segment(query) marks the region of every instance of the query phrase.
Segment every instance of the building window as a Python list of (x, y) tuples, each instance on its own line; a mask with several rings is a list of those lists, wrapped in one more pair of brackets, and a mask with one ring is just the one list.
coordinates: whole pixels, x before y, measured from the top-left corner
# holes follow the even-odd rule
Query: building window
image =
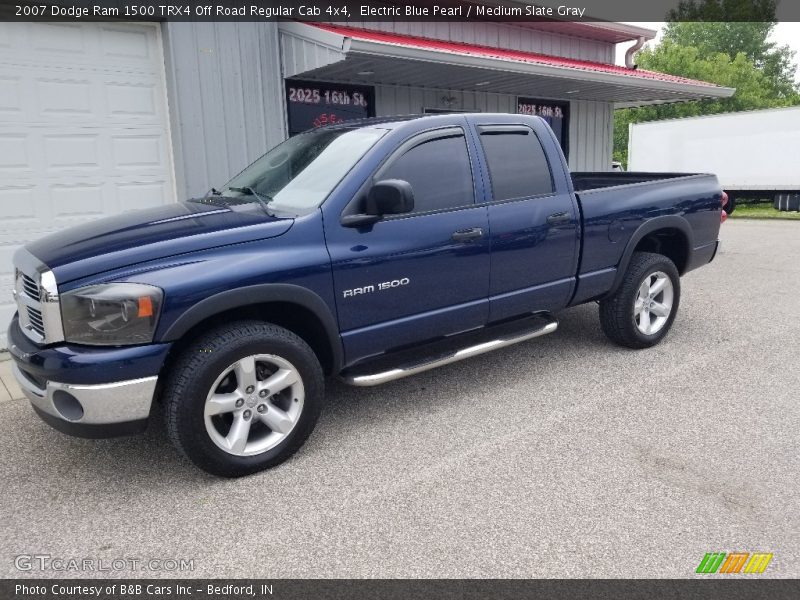
[(569, 158), (568, 148), (569, 128), (569, 103), (549, 100), (541, 100), (530, 98), (519, 97), (517, 104), (517, 113), (530, 115), (539, 116), (545, 119), (553, 130), (566, 157)]
[(501, 201), (550, 194), (554, 190), (551, 172), (543, 148), (533, 131), (524, 126), (510, 131), (506, 128), (480, 127), (481, 141), (487, 159), (494, 201)]
[(375, 116), (374, 103), (374, 87), (358, 86), (294, 80), (286, 80), (286, 97), (288, 117), (289, 135), (292, 136), (312, 128), (344, 122), (350, 120)]

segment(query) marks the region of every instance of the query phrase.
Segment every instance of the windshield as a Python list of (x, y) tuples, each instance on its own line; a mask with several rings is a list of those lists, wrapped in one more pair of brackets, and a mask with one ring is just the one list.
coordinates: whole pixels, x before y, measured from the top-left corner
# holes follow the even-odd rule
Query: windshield
[(347, 173), (387, 131), (383, 129), (369, 128), (351, 129), (337, 128), (314, 130), (293, 137), (272, 149), (241, 172), (224, 186), (220, 195), (235, 198), (254, 194), (268, 201), (269, 209), (299, 214), (318, 207)]

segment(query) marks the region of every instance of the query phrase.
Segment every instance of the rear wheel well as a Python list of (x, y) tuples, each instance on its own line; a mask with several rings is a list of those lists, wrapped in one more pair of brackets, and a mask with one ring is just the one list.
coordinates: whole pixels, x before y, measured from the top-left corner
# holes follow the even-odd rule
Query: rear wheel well
[(305, 341), (315, 353), (325, 373), (330, 375), (334, 369), (334, 352), (331, 346), (336, 340), (329, 340), (326, 330), (322, 322), (313, 311), (298, 304), (276, 301), (249, 305), (230, 309), (211, 316), (197, 323), (173, 344), (162, 370), (167, 370), (185, 348), (201, 335), (211, 329), (225, 324), (243, 320), (258, 320), (275, 324), (292, 332)]
[(679, 274), (683, 275), (688, 264), (689, 252), (688, 241), (686, 235), (678, 229), (672, 228), (665, 228), (649, 233), (639, 241), (633, 251), (649, 252), (660, 254), (670, 259), (677, 267)]

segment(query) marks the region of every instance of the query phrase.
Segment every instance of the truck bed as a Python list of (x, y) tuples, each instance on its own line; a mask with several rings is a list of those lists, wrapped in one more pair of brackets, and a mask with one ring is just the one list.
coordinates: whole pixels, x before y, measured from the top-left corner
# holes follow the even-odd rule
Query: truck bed
[(608, 171), (610, 172), (570, 172), (574, 190), (578, 192), (610, 187), (658, 181), (692, 176), (697, 174), (689, 173), (634, 172), (624, 172), (620, 171), (616, 172)]
[(676, 218), (690, 226), (687, 254), (695, 258), (677, 266), (682, 273), (707, 262), (715, 246), (719, 228), (719, 185), (714, 175), (703, 174), (630, 172), (585, 172), (570, 173), (583, 218), (583, 239), (578, 277), (580, 285), (572, 303), (579, 303), (600, 295), (611, 286), (629, 239), (646, 221), (656, 217)]

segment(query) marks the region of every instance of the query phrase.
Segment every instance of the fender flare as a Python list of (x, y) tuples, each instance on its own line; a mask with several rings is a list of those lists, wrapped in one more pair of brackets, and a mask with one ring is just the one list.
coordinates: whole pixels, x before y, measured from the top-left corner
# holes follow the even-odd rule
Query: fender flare
[(615, 279), (612, 286), (606, 296), (613, 294), (621, 284), (626, 273), (634, 250), (640, 241), (649, 234), (662, 229), (677, 229), (683, 234), (686, 240), (687, 265), (691, 264), (693, 249), (693, 233), (691, 227), (684, 217), (673, 215), (669, 215), (652, 218), (646, 221), (636, 229), (629, 239), (618, 265)]
[(174, 321), (160, 337), (160, 341), (166, 342), (179, 340), (193, 327), (204, 320), (226, 311), (253, 305), (274, 302), (281, 302), (295, 304), (312, 312), (323, 325), (333, 361), (332, 370), (337, 373), (343, 365), (343, 352), (337, 322), (328, 306), (322, 298), (307, 288), (291, 284), (259, 284), (225, 291), (206, 298), (189, 308)]

